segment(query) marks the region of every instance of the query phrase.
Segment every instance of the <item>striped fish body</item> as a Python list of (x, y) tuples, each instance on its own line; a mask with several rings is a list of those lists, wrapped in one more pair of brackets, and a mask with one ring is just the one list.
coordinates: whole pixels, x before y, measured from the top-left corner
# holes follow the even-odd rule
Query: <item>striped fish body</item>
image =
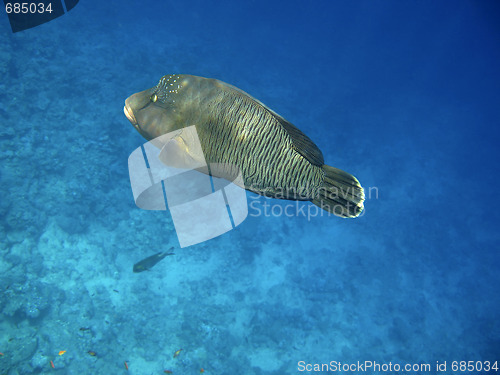
[[(318, 147), (300, 130), (260, 102), (241, 90), (218, 80), (188, 75), (168, 75), (161, 78), (158, 84), (153, 88), (134, 94), (126, 100), (124, 110), (125, 114), (142, 136), (150, 140), (165, 134), (195, 124), (206, 162), (237, 167), (241, 171), (245, 188), (256, 193), (280, 199), (309, 200), (323, 208), (340, 216), (349, 217), (357, 216), (362, 211), (363, 190), (355, 178), (345, 172), (332, 168), (341, 174), (337, 189), (354, 186), (357, 190), (342, 197), (337, 197), (335, 202), (342, 206), (354, 196), (352, 211), (341, 212), (323, 199), (325, 184), (329, 180), (339, 180), (338, 176), (331, 176), (331, 171), (326, 171), (322, 154)], [(225, 175), (223, 170), (218, 175)]]

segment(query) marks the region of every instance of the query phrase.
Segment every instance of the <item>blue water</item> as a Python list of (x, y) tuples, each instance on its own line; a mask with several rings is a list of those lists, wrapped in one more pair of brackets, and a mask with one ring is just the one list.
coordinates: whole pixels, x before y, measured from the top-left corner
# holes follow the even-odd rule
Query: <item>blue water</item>
[[(0, 375), (41, 374), (121, 374), (143, 374), (195, 374), (224, 375), (333, 373), (333, 366), (312, 373), (313, 365), (375, 361), (379, 364), (431, 364), (430, 370), (399, 372), (411, 374), (436, 373), (436, 362), (448, 364), (445, 373), (453, 374), (451, 361), (500, 361), (500, 283), (499, 208), (500, 42), (500, 7), (496, 1), (372, 1), (222, 2), (84, 1), (58, 20), (12, 35), (6, 15), (0, 16), (0, 348)], [(326, 162), (356, 175), (367, 191), (364, 214), (356, 219), (274, 215), (249, 216), (240, 226), (220, 237), (181, 249), (169, 213), (140, 210), (134, 203), (126, 164), (130, 153), (145, 142), (122, 114), (127, 96), (155, 85), (163, 74), (180, 73), (217, 78), (247, 91), (304, 131), (323, 151)], [(173, 246), (177, 255), (166, 258), (149, 272), (132, 273), (133, 263)], [(366, 373), (383, 373), (382, 369), (366, 368)]]

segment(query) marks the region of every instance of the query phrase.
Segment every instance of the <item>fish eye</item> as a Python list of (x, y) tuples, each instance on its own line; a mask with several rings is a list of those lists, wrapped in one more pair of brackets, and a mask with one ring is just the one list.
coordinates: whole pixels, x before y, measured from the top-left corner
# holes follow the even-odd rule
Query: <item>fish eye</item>
[(156, 102), (158, 98), (156, 93), (152, 95), (151, 98), (150, 98), (153, 103), (154, 103)]

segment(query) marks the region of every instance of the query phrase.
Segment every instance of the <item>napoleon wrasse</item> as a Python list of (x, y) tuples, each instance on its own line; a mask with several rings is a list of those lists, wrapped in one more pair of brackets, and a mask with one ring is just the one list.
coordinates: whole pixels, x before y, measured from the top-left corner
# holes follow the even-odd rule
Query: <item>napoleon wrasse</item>
[[(259, 101), (237, 88), (218, 80), (189, 75), (165, 75), (155, 87), (135, 94), (126, 99), (124, 113), (140, 134), (150, 140), (170, 132), (195, 125), (206, 163), (236, 166), (241, 172), (245, 189), (266, 196), (281, 199), (310, 201), (325, 210), (338, 216), (348, 218), (357, 217), (363, 211), (364, 191), (357, 179), (349, 173), (325, 164), (322, 152), (303, 132)], [(219, 177), (224, 176), (223, 172), (211, 174)]]

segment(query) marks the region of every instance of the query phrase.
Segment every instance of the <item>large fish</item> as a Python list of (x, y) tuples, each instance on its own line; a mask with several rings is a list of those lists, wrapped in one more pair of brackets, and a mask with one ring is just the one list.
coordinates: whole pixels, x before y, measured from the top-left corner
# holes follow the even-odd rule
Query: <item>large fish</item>
[[(153, 88), (134, 94), (125, 100), (124, 114), (143, 137), (150, 140), (175, 130), (195, 125), (206, 163), (236, 166), (241, 172), (245, 189), (259, 194), (281, 199), (307, 200), (340, 217), (356, 217), (363, 211), (364, 191), (356, 178), (347, 172), (324, 164), (323, 154), (313, 141), (292, 124), (263, 104), (238, 88), (218, 80), (189, 75), (165, 75)], [(220, 171), (219, 177), (225, 175)]]

